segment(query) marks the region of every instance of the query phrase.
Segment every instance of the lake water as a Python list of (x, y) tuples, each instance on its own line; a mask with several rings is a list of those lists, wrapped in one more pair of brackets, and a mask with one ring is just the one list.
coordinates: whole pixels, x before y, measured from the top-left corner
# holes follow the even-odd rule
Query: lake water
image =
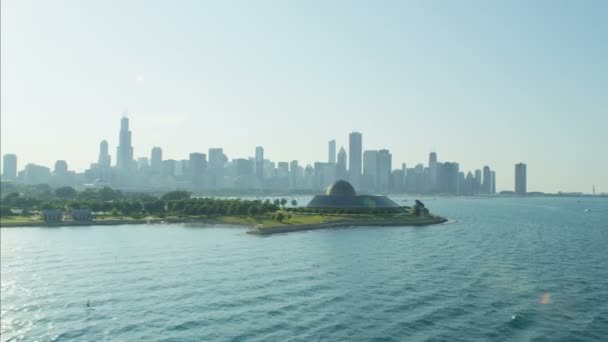
[[(185, 225), (170, 225), (49, 228), (5, 228), (1, 230), (1, 340), (78, 341), (290, 341), (477, 341), (599, 341), (608, 339), (608, 199), (586, 198), (474, 199), (456, 198), (426, 199), (425, 204), (432, 210), (457, 222), (427, 227), (367, 227), (301, 232), (263, 237), (249, 235), (240, 227), (201, 227)], [(405, 197), (394, 198), (401, 203)]]

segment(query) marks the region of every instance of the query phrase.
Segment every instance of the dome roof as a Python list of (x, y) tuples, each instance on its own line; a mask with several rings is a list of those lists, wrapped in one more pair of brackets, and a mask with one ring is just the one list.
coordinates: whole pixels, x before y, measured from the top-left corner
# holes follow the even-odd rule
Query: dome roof
[(330, 196), (356, 196), (356, 193), (353, 187), (349, 182), (342, 180), (338, 180), (328, 188), (326, 194)]

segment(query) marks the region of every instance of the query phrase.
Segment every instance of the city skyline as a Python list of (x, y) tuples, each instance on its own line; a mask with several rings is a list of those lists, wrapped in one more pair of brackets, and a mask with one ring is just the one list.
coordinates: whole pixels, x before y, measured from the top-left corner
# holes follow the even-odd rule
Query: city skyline
[[(163, 189), (187, 188), (197, 191), (230, 189), (237, 190), (286, 190), (295, 191), (322, 190), (339, 180), (348, 180), (358, 189), (365, 192), (400, 192), (461, 195), (496, 194), (496, 172), (486, 165), (482, 169), (468, 170), (460, 169), (459, 162), (440, 162), (436, 152), (429, 152), (428, 164), (418, 163), (409, 167), (404, 162), (394, 168), (392, 155), (389, 149), (363, 150), (363, 133), (352, 131), (349, 135), (349, 159), (343, 145), (336, 156), (334, 138), (328, 142), (328, 162), (319, 161), (301, 167), (298, 160), (283, 162), (264, 158), (264, 146), (256, 146), (254, 155), (246, 158), (229, 158), (221, 147), (208, 148), (208, 153), (190, 152), (187, 159), (163, 159), (162, 147), (156, 146), (151, 149), (150, 156), (134, 157), (129, 118), (124, 113), (120, 121), (119, 144), (116, 149), (116, 161), (113, 165), (106, 139), (100, 141), (97, 162), (92, 162), (84, 172), (71, 171), (66, 160), (57, 160), (53, 170), (43, 165), (28, 163), (19, 172), (17, 155), (6, 153), (3, 157), (2, 179), (27, 184), (50, 184), (56, 186), (109, 186), (136, 191), (157, 191)], [(517, 182), (521, 183), (522, 176), (518, 174), (518, 167), (525, 164), (516, 164), (516, 181), (515, 194), (526, 195), (527, 191), (518, 188)], [(523, 180), (524, 185), (527, 177), (524, 171)]]
[[(513, 192), (518, 195), (524, 195), (531, 192), (543, 192), (536, 190), (527, 190), (527, 179), (526, 164), (521, 162), (514, 164), (515, 168), (513, 186), (497, 188), (496, 172), (487, 165), (469, 170), (461, 169), (458, 162), (438, 162), (437, 151), (428, 152), (428, 164), (421, 162), (392, 164), (392, 155), (388, 149), (374, 150), (365, 149), (361, 132), (349, 132), (347, 148), (352, 152), (358, 153), (359, 157), (350, 158), (351, 153), (346, 153), (341, 162), (340, 153), (345, 153), (345, 146), (336, 144), (336, 139), (329, 140), (327, 146), (327, 162), (322, 162), (323, 158), (309, 163), (302, 163), (297, 159), (286, 162), (265, 158), (263, 146), (256, 146), (253, 154), (229, 158), (222, 147), (208, 147), (208, 154), (197, 152), (188, 153), (189, 159), (178, 158), (163, 158), (163, 148), (159, 146), (152, 147), (148, 155), (136, 156), (133, 151), (132, 138), (127, 112), (121, 115), (118, 144), (114, 160), (109, 152), (109, 146), (106, 139), (100, 140), (97, 163), (92, 158), (89, 167), (82, 170), (69, 169), (69, 172), (80, 174), (85, 173), (96, 164), (106, 173), (111, 169), (134, 172), (144, 167), (149, 168), (156, 174), (162, 174), (165, 167), (161, 162), (171, 162), (171, 174), (177, 170), (184, 170), (190, 166), (180, 166), (181, 162), (189, 161), (198, 175), (209, 166), (211, 172), (226, 168), (228, 162), (237, 163), (250, 160), (252, 174), (261, 180), (264, 176), (265, 163), (270, 161), (280, 167), (286, 167), (290, 173), (292, 166), (310, 167), (327, 164), (333, 165), (332, 181), (342, 179), (358, 184), (357, 188), (366, 188), (361, 185), (361, 177), (369, 176), (378, 177), (374, 182), (373, 189), (367, 184), (367, 190), (386, 192), (395, 191), (390, 188), (392, 173), (400, 170), (397, 166), (407, 165), (418, 170), (421, 166), (429, 172), (429, 189), (421, 192), (441, 193), (438, 188), (439, 171), (436, 169), (438, 164), (450, 168), (455, 167), (455, 174), (464, 172), (465, 180), (469, 182), (469, 176), (484, 181), (478, 184), (479, 189), (470, 193), (484, 193)], [(2, 159), (2, 175), (4, 180), (15, 180), (19, 171), (17, 155), (13, 153), (5, 153)], [(366, 167), (378, 168), (384, 155), (385, 168), (390, 171), (384, 180), (374, 172), (367, 171)], [(68, 172), (68, 161), (61, 159), (54, 161), (54, 175), (60, 164), (64, 174)], [(592, 191), (564, 191), (560, 189), (554, 192), (589, 193), (595, 194), (597, 184), (592, 184)], [(461, 192), (455, 184), (447, 193), (456, 193)], [(47, 165), (27, 162), (23, 166), (29, 165), (47, 167)], [(4, 166), (8, 158), (10, 164), (5, 170)], [(340, 152), (336, 153), (336, 146), (340, 146)], [(5, 178), (5, 172), (8, 168), (9, 176)], [(354, 171), (350, 167), (352, 162), (355, 166)], [(194, 183), (203, 183), (200, 179)], [(216, 166), (219, 162), (223, 166)], [(358, 172), (359, 176), (352, 176)], [(341, 168), (345, 169), (341, 174)]]
[[(52, 166), (58, 158), (67, 160), (71, 169), (86, 169), (102, 138), (107, 140), (115, 164), (118, 141), (115, 118), (127, 104), (138, 135), (133, 140), (134, 156), (148, 156), (152, 146), (162, 146), (165, 159), (184, 159), (192, 152), (220, 145), (228, 156), (248, 157), (253, 146), (263, 146), (271, 159), (289, 162), (295, 158), (303, 165), (326, 160), (328, 139), (336, 139), (336, 150), (347, 146), (350, 131), (364, 132), (364, 150), (390, 149), (393, 160), (410, 164), (426, 161), (429, 150), (460, 163), (460, 169), (471, 170), (491, 164), (497, 175), (498, 190), (514, 188), (513, 165), (519, 161), (529, 164), (528, 191), (591, 191), (593, 184), (600, 193), (608, 190), (608, 159), (601, 158), (608, 143), (603, 127), (608, 126), (607, 104), (608, 50), (602, 35), (608, 30), (606, 2), (594, 1), (557, 7), (551, 2), (466, 3), (382, 3), (371, 7), (362, 2), (336, 3), (313, 2), (294, 8), (285, 4), (266, 6), (245, 2), (240, 6), (186, 2), (173, 6), (148, 6), (143, 2), (122, 3), (33, 3), (27, 1), (1, 2), (1, 154), (14, 153), (23, 161)], [(86, 40), (88, 49), (75, 49)], [(106, 24), (109, 17), (115, 25)]]

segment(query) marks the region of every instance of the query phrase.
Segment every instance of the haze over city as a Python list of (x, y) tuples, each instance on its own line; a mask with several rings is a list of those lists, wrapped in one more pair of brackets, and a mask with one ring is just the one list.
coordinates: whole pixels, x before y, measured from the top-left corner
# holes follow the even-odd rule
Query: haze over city
[(608, 141), (608, 99), (608, 48), (605, 42), (607, 3), (599, 1), (553, 7), (554, 2), (466, 3), (393, 3), (309, 2), (305, 4), (266, 2), (215, 3), (182, 2), (171, 6), (152, 5), (147, 2), (58, 2), (2, 1), (1, 46), (1, 151), (19, 155), (20, 168), (28, 162), (52, 167), (57, 159), (66, 159), (71, 169), (82, 171), (96, 161), (100, 140), (107, 139), (113, 155), (118, 143), (119, 119), (127, 106), (132, 124), (134, 157), (149, 156), (153, 146), (162, 146), (164, 158), (187, 159), (189, 153), (220, 146), (232, 159), (253, 157), (255, 146), (265, 146), (265, 155), (275, 161), (299, 160), (301, 165), (326, 160), (328, 140), (336, 139), (337, 149), (348, 146), (348, 133), (363, 132), (363, 150), (391, 149), (393, 165), (427, 163), (429, 151), (436, 151), (443, 161), (459, 161), (461, 170), (473, 170), (489, 164), (497, 173), (497, 190), (513, 190), (513, 164), (520, 162), (528, 164), (528, 191), (591, 191), (592, 185), (604, 192), (608, 190), (608, 158), (604, 157)]

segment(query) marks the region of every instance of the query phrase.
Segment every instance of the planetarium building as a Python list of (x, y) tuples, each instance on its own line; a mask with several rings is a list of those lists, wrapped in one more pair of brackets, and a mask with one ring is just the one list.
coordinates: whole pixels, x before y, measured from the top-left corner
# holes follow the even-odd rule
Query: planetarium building
[(336, 209), (340, 208), (349, 209), (360, 209), (383, 208), (398, 208), (399, 205), (387, 197), (380, 195), (357, 195), (352, 185), (348, 182), (340, 179), (329, 187), (325, 195), (316, 195), (309, 203), (306, 207), (315, 208), (329, 208)]

